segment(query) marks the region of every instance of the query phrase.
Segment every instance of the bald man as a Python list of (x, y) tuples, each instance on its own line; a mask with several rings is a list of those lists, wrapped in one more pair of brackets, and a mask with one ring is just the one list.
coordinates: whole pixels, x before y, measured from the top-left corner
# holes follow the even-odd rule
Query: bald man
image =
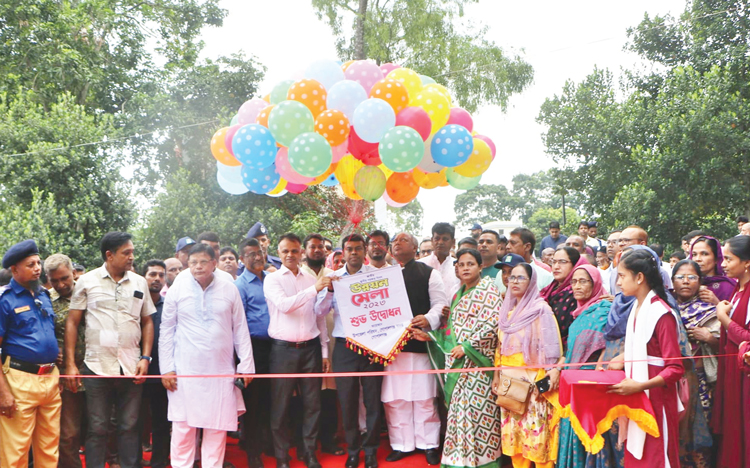
[[(618, 245), (620, 252), (630, 246), (637, 245), (642, 245), (646, 246), (648, 243), (648, 234), (644, 229), (636, 225), (631, 225), (622, 231), (618, 239)], [(672, 289), (671, 274), (671, 270), (664, 263), (660, 263), (660, 268), (662, 272), (662, 277), (664, 284), (666, 290)], [(617, 278), (617, 274), (611, 276), (610, 281), (610, 290), (614, 293), (622, 291), (616, 286)], [(617, 255), (615, 265), (619, 264), (620, 255)]]
[(743, 224), (740, 230), (740, 235), (743, 235), (750, 236), (750, 223), (746, 223), (744, 224)]

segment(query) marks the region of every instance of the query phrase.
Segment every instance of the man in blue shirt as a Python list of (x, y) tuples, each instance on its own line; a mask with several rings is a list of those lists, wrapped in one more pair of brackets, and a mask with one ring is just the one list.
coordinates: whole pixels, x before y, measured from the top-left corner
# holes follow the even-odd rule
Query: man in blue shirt
[(540, 244), (539, 255), (541, 258), (541, 252), (547, 248), (551, 248), (556, 250), (559, 245), (564, 244), (567, 239), (567, 236), (560, 234), (560, 226), (559, 222), (554, 221), (549, 223), (549, 235), (544, 237)]
[(42, 267), (37, 246), (33, 240), (26, 240), (15, 245), (6, 252), (2, 261), (2, 268), (9, 268), (13, 276), (11, 283), (0, 291), (0, 345), (2, 349), (3, 370), (0, 376), (0, 456), (4, 466), (27, 466), (32, 438), (34, 441), (33, 452), (35, 467), (55, 468), (58, 462), (59, 427), (61, 408), (61, 398), (58, 385), (58, 370), (55, 364), (59, 350), (55, 333), (54, 314), (51, 300), (47, 291), (40, 287), (39, 279), (41, 275)]
[[(360, 450), (365, 449), (365, 468), (377, 468), (377, 451), (380, 440), (380, 423), (382, 418), (381, 391), (383, 376), (372, 376), (370, 377), (336, 377), (336, 384), (342, 411), (342, 419), (348, 451), (348, 457), (345, 463), (345, 468), (358, 468)], [(333, 354), (333, 372), (383, 372), (383, 364), (372, 363), (368, 357), (346, 347), (346, 336), (332, 288), (325, 288), (318, 293), (314, 310), (317, 315), (325, 315), (334, 309), (334, 328), (332, 334), (336, 342)], [(364, 264), (366, 244), (364, 238), (358, 234), (351, 234), (344, 239), (342, 244), (346, 265), (332, 274), (335, 278), (369, 271), (373, 268)], [(360, 382), (363, 393), (363, 399), (366, 410), (366, 418), (367, 432), (361, 441), (358, 420)]]
[[(251, 338), (256, 374), (268, 374), (271, 345), (268, 329), (270, 318), (263, 290), (263, 283), (266, 275), (265, 268), (265, 257), (257, 238), (248, 238), (241, 243), (238, 250), (245, 268), (235, 282), (242, 299)], [(266, 379), (254, 379), (243, 392), (246, 409), (243, 419), (244, 433), (242, 443), (248, 457), (249, 468), (263, 468), (261, 457), (263, 449), (271, 446), (270, 425), (270, 381)]]

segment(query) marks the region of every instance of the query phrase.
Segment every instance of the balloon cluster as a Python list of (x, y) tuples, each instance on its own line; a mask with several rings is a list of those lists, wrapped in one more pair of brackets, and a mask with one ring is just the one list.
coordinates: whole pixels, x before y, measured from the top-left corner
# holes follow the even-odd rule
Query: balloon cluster
[(304, 79), (280, 81), (265, 97), (250, 99), (242, 105), (228, 127), (220, 128), (211, 138), (211, 151), (217, 162), (217, 180), (222, 189), (234, 195), (249, 192), (277, 197), (289, 193), (297, 194), (314, 185), (339, 186), (348, 198), (373, 201), (381, 197), (391, 206), (400, 207), (414, 199), (421, 189), (431, 189), (448, 185), (465, 190), (475, 187), (495, 157), (495, 146), (490, 138), (474, 133), (472, 116), (461, 107), (454, 107), (448, 90), (431, 78), (391, 63), (380, 65), (366, 59), (342, 63), (324, 59), (313, 63), (304, 71)]

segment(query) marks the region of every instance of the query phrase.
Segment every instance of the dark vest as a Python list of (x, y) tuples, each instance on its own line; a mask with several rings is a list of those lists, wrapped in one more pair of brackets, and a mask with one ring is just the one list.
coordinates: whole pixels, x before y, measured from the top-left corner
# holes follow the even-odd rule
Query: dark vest
[[(423, 263), (412, 260), (404, 266), (402, 271), (409, 301), (413, 316), (424, 315), (430, 310), (429, 281), (430, 276), (433, 269), (429, 266)], [(402, 352), (427, 353), (427, 343), (412, 339), (404, 346)]]

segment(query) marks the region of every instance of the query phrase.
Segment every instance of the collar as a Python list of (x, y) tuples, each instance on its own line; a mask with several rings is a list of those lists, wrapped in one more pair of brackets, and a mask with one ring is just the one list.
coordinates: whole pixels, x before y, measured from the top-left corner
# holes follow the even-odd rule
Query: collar
[(297, 277), (301, 275), (304, 275), (303, 270), (301, 265), (298, 265), (298, 272), (296, 275), (289, 269), (284, 265), (282, 263), (282, 266), (276, 271), (279, 271), (282, 275), (287, 274)]
[[(111, 276), (106, 267), (106, 263), (104, 263), (101, 268), (100, 275), (101, 273), (101, 278), (105, 278), (109, 277), (112, 281), (117, 283)], [(123, 277), (119, 282), (120, 283), (131, 280), (130, 279), (130, 271), (125, 271)]]
[[(243, 278), (247, 283), (251, 283), (255, 281), (260, 281), (260, 279), (257, 275), (246, 268), (245, 268), (243, 272), (240, 276), (240, 278)], [(264, 279), (268, 274), (265, 270), (261, 273)]]
[[(19, 295), (23, 293), (24, 292), (30, 293), (30, 291), (28, 290), (19, 283), (13, 278), (12, 278), (9, 284), (10, 289), (16, 294)], [(36, 290), (37, 296), (39, 292), (39, 289)]]
[(449, 261), (454, 260), (452, 256), (449, 254), (443, 262), (441, 263), (434, 252), (429, 256), (435, 257), (434, 258), (437, 264), (441, 266), (445, 264), (445, 263)]
[[(334, 274), (336, 276), (353, 276), (348, 271), (346, 266), (345, 266), (340, 269), (335, 271)], [(359, 270), (354, 275), (369, 271), (370, 269), (375, 267), (368, 266), (370, 265), (363, 264)]]

